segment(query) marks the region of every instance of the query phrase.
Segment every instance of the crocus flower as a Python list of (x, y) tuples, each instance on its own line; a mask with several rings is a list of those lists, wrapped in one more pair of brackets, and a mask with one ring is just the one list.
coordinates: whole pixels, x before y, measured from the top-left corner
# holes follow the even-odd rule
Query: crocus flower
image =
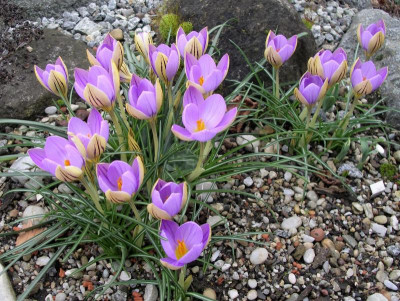
[(132, 77), (131, 84), (128, 95), (129, 103), (126, 104), (126, 109), (129, 114), (134, 117), (138, 119), (149, 119), (155, 117), (160, 109), (162, 104), (163, 94), (158, 78), (154, 86), (148, 79), (143, 79), (133, 73)]
[(34, 70), (37, 78), (41, 85), (48, 90), (58, 96), (62, 97), (62, 96), (66, 97), (68, 89), (68, 71), (61, 57), (59, 57), (54, 64), (48, 64), (44, 70), (35, 65)]
[(324, 97), (328, 86), (328, 79), (323, 80), (319, 75), (313, 75), (307, 71), (302, 77), (300, 81), (299, 88), (295, 88), (294, 94), (298, 100), (304, 104), (309, 107), (313, 106), (315, 104)]
[(178, 70), (180, 62), (180, 57), (179, 52), (175, 44), (172, 44), (171, 47), (164, 44), (162, 44), (157, 47), (150, 44), (149, 47), (149, 59), (153, 70), (158, 77), (166, 83), (171, 83), (175, 75)]
[(71, 118), (68, 124), (68, 132), (69, 140), (74, 143), (76, 147), (85, 159), (92, 160), (97, 159), (105, 150), (109, 135), (109, 125), (107, 121), (103, 119), (101, 115), (97, 110), (93, 108), (90, 113), (88, 119), (87, 123), (76, 117)]
[(188, 52), (198, 59), (204, 54), (207, 48), (209, 39), (208, 35), (208, 31), (207, 27), (203, 28), (200, 32), (192, 31), (187, 36), (182, 28), (183, 27), (179, 27), (177, 34), (176, 40), (176, 44), (178, 47), (181, 56), (184, 58), (184, 54), (186, 51)]
[(84, 164), (84, 160), (78, 150), (66, 139), (56, 136), (51, 136), (46, 139), (44, 148), (36, 148), (28, 150), (29, 155), (35, 164), (40, 168), (50, 173), (58, 179), (67, 182), (72, 182), (80, 179), (83, 173), (82, 168)]
[(113, 38), (110, 34), (108, 34), (101, 45), (97, 48), (96, 57), (95, 57), (87, 50), (88, 59), (91, 65), (97, 65), (101, 66), (108, 71), (111, 71), (111, 61), (115, 62), (114, 63), (119, 71), (123, 63), (124, 53), (123, 47), (121, 43)]
[(103, 163), (97, 164), (97, 177), (100, 189), (104, 192), (108, 200), (113, 203), (120, 203), (129, 201), (133, 194), (137, 192), (143, 182), (144, 172), (144, 167), (140, 157), (136, 157), (131, 167), (128, 163), (121, 161), (114, 161), (111, 163)]
[(388, 67), (385, 67), (377, 71), (375, 66), (372, 61), (368, 61), (362, 64), (358, 58), (352, 67), (350, 75), (352, 86), (357, 97), (369, 94), (378, 88), (383, 82), (387, 76), (388, 72)]
[(292, 56), (296, 48), (297, 44), (297, 36), (295, 35), (288, 39), (282, 35), (276, 35), (270, 30), (266, 40), (266, 49), (264, 55), (268, 62), (276, 68), (280, 68), (284, 63), (286, 61)]
[(193, 103), (197, 105), (198, 105), (203, 102), (204, 102), (203, 94), (193, 86), (189, 86), (186, 90), (183, 96), (183, 105), (185, 108), (188, 104)]
[(180, 140), (189, 141), (196, 140), (202, 142), (208, 141), (215, 137), (218, 133), (229, 127), (235, 119), (237, 112), (237, 108), (234, 108), (226, 112), (227, 108), (225, 101), (221, 95), (217, 94), (213, 94), (204, 100), (198, 96), (195, 102), (187, 104), (183, 110), (182, 119), (184, 127), (174, 124), (172, 127), (172, 131)]
[(137, 32), (139, 33), (135, 33), (134, 40), (136, 49), (137, 49), (146, 61), (148, 64), (149, 62), (149, 45), (153, 45), (153, 43), (151, 35), (147, 32)]
[(330, 50), (322, 50), (317, 53), (314, 57), (309, 59), (308, 64), (308, 70), (311, 74), (315, 75), (319, 75), (323, 79), (328, 79), (328, 85), (332, 86), (343, 79), (346, 74), (347, 68), (347, 57), (346, 52), (341, 48), (339, 48), (332, 53)]
[(102, 67), (97, 65), (90, 67), (88, 71), (79, 68), (75, 68), (75, 82), (74, 87), (79, 96), (89, 103), (89, 104), (98, 109), (102, 109), (108, 111), (112, 109), (116, 98), (119, 92), (120, 85), (119, 74), (116, 66), (113, 61), (111, 64), (112, 67), (110, 72)]
[(381, 18), (377, 23), (371, 24), (364, 30), (362, 23), (358, 26), (357, 33), (358, 40), (360, 44), (365, 51), (367, 57), (371, 56), (380, 49), (384, 42), (386, 30), (385, 23)]
[(229, 57), (226, 53), (221, 59), (217, 66), (214, 61), (210, 55), (206, 54), (202, 56), (197, 60), (193, 55), (186, 51), (185, 56), (185, 70), (188, 81), (188, 85), (194, 86), (197, 89), (204, 95), (210, 94), (219, 86), (226, 76), (229, 68)]
[(130, 82), (132, 78), (132, 74), (129, 69), (127, 64), (124, 61), (120, 69), (119, 74), (120, 78), (120, 82), (130, 83), (128, 82)]
[(211, 238), (211, 228), (209, 224), (198, 225), (194, 222), (187, 222), (180, 226), (175, 222), (167, 220), (161, 220), (160, 235), (165, 239), (161, 239), (161, 244), (167, 256), (166, 258), (161, 258), (160, 261), (162, 265), (170, 269), (175, 270), (182, 268), (186, 264), (190, 263), (198, 258), (209, 242)]
[(165, 219), (172, 220), (173, 217), (178, 214), (181, 209), (185, 206), (187, 199), (187, 184), (186, 182), (179, 184), (172, 182), (166, 182), (160, 179), (159, 178), (155, 184), (154, 184), (151, 195), (152, 202), (147, 207), (148, 212), (155, 218), (160, 219)]

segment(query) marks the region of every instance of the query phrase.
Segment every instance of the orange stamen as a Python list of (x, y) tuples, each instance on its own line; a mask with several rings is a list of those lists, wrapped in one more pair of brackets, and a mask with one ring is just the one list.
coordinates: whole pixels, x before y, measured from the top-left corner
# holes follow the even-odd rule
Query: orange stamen
[(120, 176), (117, 181), (118, 189), (120, 191), (121, 191), (123, 183), (122, 179)]
[(196, 121), (197, 125), (197, 129), (196, 127), (195, 132), (197, 132), (201, 131), (205, 129), (205, 124), (203, 120), (201, 119), (200, 119)]
[(202, 75), (199, 79), (199, 83), (201, 87), (204, 83), (204, 78)]
[(184, 241), (185, 240), (178, 240), (178, 246), (176, 248), (175, 253), (176, 257), (178, 260), (184, 256), (188, 251), (187, 247)]
[(364, 77), (363, 75), (363, 81), (367, 80), (366, 79), (365, 75)]
[(64, 165), (66, 166), (70, 166), (71, 164), (69, 160), (67, 159), (65, 160), (64, 161)]

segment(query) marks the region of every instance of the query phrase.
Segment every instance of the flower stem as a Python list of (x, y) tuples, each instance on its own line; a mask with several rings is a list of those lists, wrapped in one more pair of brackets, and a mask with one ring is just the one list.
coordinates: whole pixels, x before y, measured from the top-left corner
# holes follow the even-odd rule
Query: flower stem
[(153, 118), (149, 120), (149, 123), (152, 131), (154, 144), (154, 162), (156, 162), (158, 157), (159, 144), (157, 131), (156, 124), (156, 118)]
[(191, 182), (201, 175), (202, 172), (204, 172), (203, 165), (204, 160), (208, 153), (211, 148), (209, 146), (210, 141), (208, 141), (206, 146), (204, 142), (199, 142), (200, 148), (198, 160), (197, 164), (195, 168), (192, 172), (188, 177), (188, 181)]
[(341, 127), (344, 132), (346, 130), (349, 123), (349, 121), (352, 116), (354, 112), (355, 106), (358, 104), (359, 100), (359, 96), (355, 95), (354, 96), (354, 100), (349, 110), (345, 116), (342, 122)]
[(82, 177), (81, 182), (91, 197), (96, 207), (99, 212), (104, 215), (104, 212), (100, 204), (99, 200), (99, 196), (93, 184), (87, 181), (86, 178)]
[(117, 99), (120, 111), (121, 116), (124, 123), (127, 129), (129, 130), (129, 125), (125, 111), (123, 104), (121, 95), (118, 92)]
[(118, 138), (118, 141), (121, 146), (122, 151), (121, 156), (121, 160), (127, 162), (126, 149), (123, 137), (123, 135), (121, 127), (117, 118), (114, 111), (111, 109), (109, 112), (109, 113), (114, 124), (116, 133)]
[(279, 68), (275, 68), (275, 95), (278, 100), (280, 97), (280, 92), (279, 75)]
[(302, 147), (305, 147), (307, 144), (308, 128), (309, 130), (311, 115), (311, 110), (312, 112), (311, 106), (307, 106), (307, 114), (306, 125), (305, 132), (300, 143), (301, 148)]
[(172, 125), (172, 121), (174, 110), (174, 103), (172, 95), (172, 83), (169, 83), (168, 86), (168, 100), (169, 106), (167, 123), (166, 127), (164, 131), (164, 139), (166, 138)]
[[(321, 98), (318, 103), (315, 111), (310, 123), (309, 123), (307, 128), (309, 128), (313, 129), (314, 127), (323, 103), (324, 102), (324, 98)], [(308, 144), (310, 141), (312, 137), (312, 133), (308, 134), (307, 132), (306, 144)], [(311, 114), (311, 109), (310, 112)]]
[[(137, 208), (132, 198), (129, 200), (129, 204), (132, 210), (137, 221), (142, 222), (141, 218), (140, 213)], [(143, 228), (142, 226), (138, 224), (135, 228), (133, 232), (133, 236), (135, 237), (141, 232)], [(136, 244), (137, 247), (141, 247), (142, 246), (143, 238), (143, 234), (137, 239)]]

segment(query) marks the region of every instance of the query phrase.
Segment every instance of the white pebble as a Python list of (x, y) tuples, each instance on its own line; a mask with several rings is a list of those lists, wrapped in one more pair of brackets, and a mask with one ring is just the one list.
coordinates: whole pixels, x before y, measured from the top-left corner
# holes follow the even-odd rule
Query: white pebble
[(44, 266), (47, 265), (47, 264), (50, 260), (51, 259), (47, 256), (43, 256), (39, 257), (36, 261), (36, 265), (40, 266)]
[(253, 279), (249, 279), (248, 282), (248, 286), (253, 289), (257, 287), (257, 280)]
[(57, 107), (53, 106), (50, 106), (45, 109), (45, 113), (48, 115), (51, 115), (56, 114), (57, 110)]
[(250, 290), (247, 295), (247, 299), (250, 300), (255, 300), (257, 297), (257, 291), (255, 290)]
[(268, 256), (268, 251), (264, 248), (257, 248), (251, 253), (250, 258), (250, 262), (255, 265), (257, 265), (261, 264), (267, 260)]
[(315, 251), (313, 249), (309, 249), (304, 253), (303, 258), (305, 263), (310, 264), (314, 261), (315, 255)]
[(291, 272), (288, 276), (288, 279), (290, 283), (294, 285), (296, 282), (296, 276), (292, 273)]
[(238, 297), (239, 295), (238, 291), (235, 289), (230, 290), (228, 292), (228, 296), (232, 299), (234, 299)]
[(301, 218), (298, 216), (296, 215), (289, 218), (284, 219), (282, 223), (281, 224), (281, 228), (285, 230), (289, 230), (294, 228), (296, 229), (301, 226), (302, 222)]

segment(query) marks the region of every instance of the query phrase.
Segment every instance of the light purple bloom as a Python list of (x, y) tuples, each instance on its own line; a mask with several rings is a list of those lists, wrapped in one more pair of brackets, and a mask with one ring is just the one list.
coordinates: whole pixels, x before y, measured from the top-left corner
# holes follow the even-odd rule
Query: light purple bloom
[(109, 125), (107, 121), (103, 119), (100, 113), (94, 108), (90, 112), (87, 123), (76, 117), (71, 118), (68, 124), (68, 132), (69, 140), (74, 143), (77, 149), (79, 150), (83, 157), (89, 160), (94, 160), (98, 158), (105, 150), (109, 135)]
[(342, 80), (346, 74), (347, 70), (347, 57), (346, 52), (341, 48), (337, 48), (333, 53), (329, 50), (322, 50), (317, 53), (314, 57), (309, 59), (308, 64), (308, 70), (311, 74), (315, 75), (319, 75), (323, 79), (328, 79), (328, 85), (331, 86)]
[(324, 97), (327, 89), (328, 83), (328, 79), (323, 80), (319, 75), (313, 75), (307, 71), (302, 77), (300, 81), (299, 88), (295, 88), (294, 94), (298, 100), (304, 104), (309, 107), (315, 104)]
[(153, 43), (151, 35), (147, 32), (137, 32), (136, 34), (135, 32), (134, 40), (136, 49), (138, 50), (146, 61), (148, 64), (149, 62), (149, 45), (153, 45)]
[(28, 154), (36, 165), (40, 168), (50, 173), (62, 181), (68, 182), (72, 182), (80, 179), (83, 173), (82, 168), (84, 165), (84, 160), (78, 150), (66, 139), (56, 136), (51, 136), (46, 139), (44, 148), (36, 148), (28, 150)]
[(184, 58), (185, 52), (188, 52), (194, 56), (198, 59), (204, 54), (207, 48), (209, 39), (208, 35), (208, 31), (207, 27), (203, 28), (200, 32), (193, 31), (186, 35), (183, 29), (180, 26), (177, 33), (176, 44), (178, 47), (181, 56)]
[(114, 62), (118, 70), (120, 70), (123, 63), (124, 53), (123, 47), (120, 42), (116, 40), (108, 33), (103, 42), (97, 49), (96, 54), (96, 58), (87, 50), (88, 59), (91, 65), (97, 65), (101, 66), (108, 71), (111, 71), (111, 61)]
[(113, 203), (120, 203), (129, 201), (133, 194), (137, 192), (143, 182), (144, 174), (144, 167), (140, 157), (136, 157), (131, 167), (128, 163), (121, 161), (114, 161), (111, 163), (101, 163), (97, 164), (97, 176), (99, 187), (105, 194), (108, 200)]
[(387, 76), (388, 72), (388, 67), (385, 67), (377, 71), (375, 66), (372, 61), (368, 61), (363, 64), (358, 58), (354, 64), (353, 64), (350, 75), (352, 85), (354, 91), (357, 96), (361, 96), (369, 94), (374, 91), (379, 87), (380, 87)]
[(227, 74), (229, 67), (229, 57), (226, 53), (221, 59), (217, 66), (214, 61), (210, 55), (206, 54), (202, 56), (197, 60), (193, 55), (186, 51), (185, 56), (185, 70), (189, 85), (193, 86), (201, 92), (202, 94), (207, 95), (211, 94), (221, 83), (225, 78)]
[(158, 77), (166, 83), (171, 83), (175, 75), (178, 70), (180, 62), (180, 57), (179, 52), (175, 44), (172, 44), (171, 47), (164, 44), (162, 44), (157, 47), (150, 44), (149, 47), (149, 59), (153, 70)]
[(174, 124), (171, 129), (175, 136), (182, 140), (187, 141), (198, 140), (196, 141), (204, 142), (208, 141), (215, 137), (219, 132), (223, 131), (231, 125), (235, 118), (237, 113), (237, 108), (233, 108), (227, 112), (227, 107), (225, 101), (221, 95), (217, 94), (213, 94), (204, 100), (199, 94), (193, 101), (194, 102), (186, 105), (183, 111), (182, 118), (184, 128), (178, 125)]
[(187, 188), (187, 184), (186, 182), (179, 184), (172, 182), (166, 182), (160, 179), (154, 184), (151, 195), (152, 202), (147, 207), (148, 212), (155, 218), (160, 219), (165, 219), (172, 220), (174, 216), (178, 214), (181, 209), (185, 206), (188, 196)]
[(266, 43), (266, 49), (264, 53), (265, 58), (267, 59), (270, 64), (277, 68), (281, 67), (293, 54), (297, 46), (297, 35), (293, 36), (289, 39), (282, 35), (275, 35), (271, 30), (267, 36)]
[(204, 100), (203, 95), (199, 90), (192, 86), (189, 86), (186, 90), (183, 97), (183, 105), (185, 108), (188, 104), (193, 103), (197, 105), (200, 105)]
[(382, 19), (377, 22), (369, 25), (365, 30), (362, 24), (358, 25), (357, 34), (358, 40), (360, 44), (365, 51), (367, 58), (371, 56), (380, 49), (384, 42), (385, 35), (386, 31), (385, 23)]
[(34, 68), (35, 74), (37, 78), (41, 85), (49, 91), (60, 97), (62, 96), (66, 97), (68, 89), (68, 71), (61, 57), (59, 57), (54, 64), (47, 64), (45, 71), (35, 65)]
[(163, 94), (158, 78), (154, 86), (149, 80), (140, 78), (140, 77), (134, 74), (132, 76), (131, 84), (128, 95), (129, 103), (126, 104), (126, 109), (129, 114), (134, 117), (140, 119), (150, 119), (155, 117), (160, 109), (162, 104)]
[(112, 67), (110, 72), (102, 67), (97, 65), (90, 67), (88, 71), (79, 68), (75, 68), (75, 82), (74, 86), (77, 94), (95, 108), (108, 111), (112, 109), (116, 98), (119, 92), (120, 83), (118, 69), (113, 61), (111, 64)]
[(205, 249), (211, 238), (211, 228), (209, 224), (204, 224), (200, 226), (194, 222), (187, 222), (180, 226), (175, 222), (167, 220), (161, 220), (160, 233), (161, 236), (167, 240), (161, 239), (161, 244), (167, 256), (166, 258), (161, 258), (160, 261), (162, 265), (172, 270), (176, 270), (181, 268), (185, 265), (196, 260), (201, 254), (204, 249)]

